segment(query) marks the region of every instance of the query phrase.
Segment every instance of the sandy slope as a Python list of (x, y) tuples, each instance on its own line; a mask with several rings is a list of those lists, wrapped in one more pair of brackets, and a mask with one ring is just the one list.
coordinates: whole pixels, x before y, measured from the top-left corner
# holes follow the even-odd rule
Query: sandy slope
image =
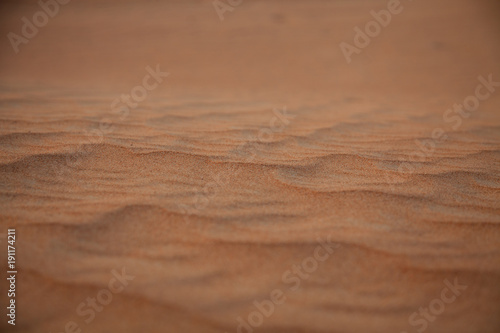
[[(15, 226), (18, 236), (18, 325), (13, 329), (3, 318), (0, 329), (21, 332), (62, 332), (68, 321), (75, 321), (84, 332), (237, 332), (237, 317), (246, 318), (275, 288), (284, 291), (286, 298), (255, 332), (418, 332), (408, 321), (411, 314), (440, 297), (446, 281), (457, 280), (468, 287), (426, 328), (426, 332), (498, 332), (500, 328), (500, 87), (460, 124), (442, 119), (446, 110), (475, 92), (479, 75), (500, 81), (499, 9), (494, 1), (414, 1), (348, 65), (337, 44), (352, 41), (354, 27), (370, 21), (370, 10), (384, 9), (386, 1), (246, 1), (220, 22), (210, 1), (107, 1), (71, 2), (15, 55), (6, 37), (0, 43), (0, 233)], [(108, 287), (113, 269), (122, 270), (136, 277), (87, 325), (77, 311), (78, 305)], [(113, 112), (112, 101), (142, 83), (146, 66), (157, 66), (171, 74), (125, 115)], [(285, 273), (316, 253), (319, 241), (328, 238), (336, 245), (335, 250), (292, 290), (297, 280), (283, 279)], [(36, 2), (2, 4), (1, 32), (20, 31), (21, 18), (40, 10)], [(412, 161), (411, 154), (419, 149), (419, 142), (431, 148), (422, 161)], [(443, 129), (446, 139), (432, 140), (435, 128)], [(413, 166), (410, 173), (398, 172), (404, 162)], [(0, 283), (0, 295), (6, 295), (6, 283)]]

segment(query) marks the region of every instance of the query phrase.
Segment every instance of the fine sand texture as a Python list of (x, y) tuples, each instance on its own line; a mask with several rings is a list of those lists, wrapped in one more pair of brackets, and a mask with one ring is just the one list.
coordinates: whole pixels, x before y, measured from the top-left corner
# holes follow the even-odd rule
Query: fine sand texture
[[(11, 31), (21, 36), (24, 16), (30, 20), (41, 8), (37, 1), (2, 1), (0, 8), (0, 259), (3, 271), (0, 286), (0, 332), (103, 332), (337, 333), (379, 332), (500, 333), (500, 36), (500, 5), (494, 0), (401, 0), (402, 11), (347, 62), (340, 45), (344, 42), (355, 46), (355, 26), (363, 30), (373, 18), (371, 11), (386, 10), (390, 1), (370, 0), (246, 0), (223, 13), (221, 21), (212, 1), (69, 1), (15, 52), (7, 36)], [(7, 228), (16, 228), (16, 326), (7, 323)]]

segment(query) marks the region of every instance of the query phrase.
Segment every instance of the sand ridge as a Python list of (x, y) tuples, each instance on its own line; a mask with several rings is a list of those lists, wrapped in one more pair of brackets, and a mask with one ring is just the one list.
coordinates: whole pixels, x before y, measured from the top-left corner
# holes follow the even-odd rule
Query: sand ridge
[[(255, 332), (415, 332), (408, 317), (440, 296), (447, 280), (468, 286), (424, 331), (429, 332), (497, 332), (499, 327), (500, 231), (500, 90), (495, 92), (455, 129), (442, 118), (445, 111), (474, 93), (480, 75), (500, 80), (497, 5), (492, 1), (443, 1), (434, 4), (420, 0), (403, 12), (350, 65), (345, 62), (337, 44), (352, 37), (352, 28), (370, 19), (370, 10), (386, 7), (387, 1), (245, 1), (221, 23), (210, 1), (118, 2), (71, 2), (16, 55), (3, 40), (0, 67), (0, 227), (17, 229), (19, 273), (19, 325), (13, 330), (2, 320), (0, 330), (31, 332), (60, 332), (70, 320), (87, 332), (237, 332), (240, 317), (247, 322), (257, 303), (270, 299), (273, 290), (282, 290), (286, 298)], [(171, 74), (126, 114), (113, 112), (113, 101), (142, 83), (148, 66), (157, 66)], [(77, 311), (78, 305), (109, 287), (113, 269), (135, 276), (88, 324)], [(327, 239), (339, 246), (310, 273), (289, 273), (301, 283), (297, 290), (285, 274), (312, 257)], [(3, 4), (10, 14), (2, 14), (1, 32), (19, 29), (19, 18), (36, 10), (37, 3)], [(435, 128), (444, 128), (447, 140), (431, 140)], [(399, 172), (403, 163), (411, 163), (412, 172)], [(424, 159), (411, 159), (413, 152), (425, 152)]]

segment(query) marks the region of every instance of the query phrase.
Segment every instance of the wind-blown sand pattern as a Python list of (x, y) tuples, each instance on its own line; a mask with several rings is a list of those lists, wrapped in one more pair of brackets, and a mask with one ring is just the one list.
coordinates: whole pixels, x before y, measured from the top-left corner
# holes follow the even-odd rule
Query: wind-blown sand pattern
[[(6, 228), (17, 229), (17, 316), (15, 328), (2, 319), (0, 330), (16, 332), (62, 332), (69, 321), (74, 321), (85, 332), (237, 332), (238, 316), (245, 319), (275, 288), (284, 291), (286, 299), (254, 332), (416, 332), (421, 325), (410, 325), (409, 316), (441, 297), (445, 279), (468, 287), (425, 327), (425, 332), (500, 332), (500, 87), (456, 128), (442, 118), (445, 111), (474, 93), (480, 76), (500, 81), (499, 8), (495, 1), (452, 0), (403, 2), (405, 9), (348, 66), (337, 44), (352, 41), (354, 28), (371, 20), (370, 11), (387, 8), (387, 1), (244, 1), (220, 21), (210, 1), (102, 1), (70, 2), (15, 55), (7, 38), (2, 39), (0, 70), (0, 219), (2, 248), (6, 247)], [(124, 117), (112, 112), (111, 102), (142, 82), (147, 65), (171, 73)], [(134, 278), (87, 324), (77, 312), (78, 305), (108, 287), (114, 269), (123, 269)], [(337, 245), (329, 257), (301, 281), (297, 290), (282, 278), (285, 272), (314, 254), (319, 242), (328, 238)], [(36, 2), (2, 4), (2, 35), (21, 29), (21, 18), (40, 10)], [(423, 161), (412, 161), (409, 156), (420, 149), (417, 141), (436, 144)], [(1, 309), (6, 309), (8, 284), (0, 283)], [(431, 137), (437, 127), (448, 137), (438, 142)], [(402, 164), (410, 163), (414, 172), (399, 173)], [(7, 266), (6, 253), (1, 253), (2, 268)]]

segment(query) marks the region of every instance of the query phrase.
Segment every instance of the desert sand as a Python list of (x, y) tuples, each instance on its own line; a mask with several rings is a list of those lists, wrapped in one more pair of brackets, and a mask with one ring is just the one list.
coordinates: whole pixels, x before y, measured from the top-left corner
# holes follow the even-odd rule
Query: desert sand
[[(386, 9), (389, 1), (244, 1), (219, 17), (211, 1), (72, 1), (65, 5), (26, 43), (19, 44), (17, 54), (7, 36), (10, 31), (21, 35), (22, 19), (41, 10), (37, 1), (1, 2), (0, 97), (0, 248), (7, 248), (7, 228), (16, 228), (16, 326), (6, 323), (8, 282), (0, 282), (1, 332), (397, 332), (500, 332), (500, 87), (484, 85), (484, 80), (500, 81), (500, 7), (496, 1), (452, 0), (402, 2), (403, 10), (347, 64), (340, 43), (354, 44), (355, 30), (373, 19), (371, 12)], [(478, 88), (482, 98), (473, 111), (446, 112), (455, 105), (474, 100)], [(119, 288), (118, 271), (130, 276)], [(3, 250), (0, 260), (7, 273), (7, 252)], [(431, 307), (427, 319), (418, 311)], [(449, 283), (464, 286), (451, 291)], [(142, 96), (134, 101), (122, 95)]]

